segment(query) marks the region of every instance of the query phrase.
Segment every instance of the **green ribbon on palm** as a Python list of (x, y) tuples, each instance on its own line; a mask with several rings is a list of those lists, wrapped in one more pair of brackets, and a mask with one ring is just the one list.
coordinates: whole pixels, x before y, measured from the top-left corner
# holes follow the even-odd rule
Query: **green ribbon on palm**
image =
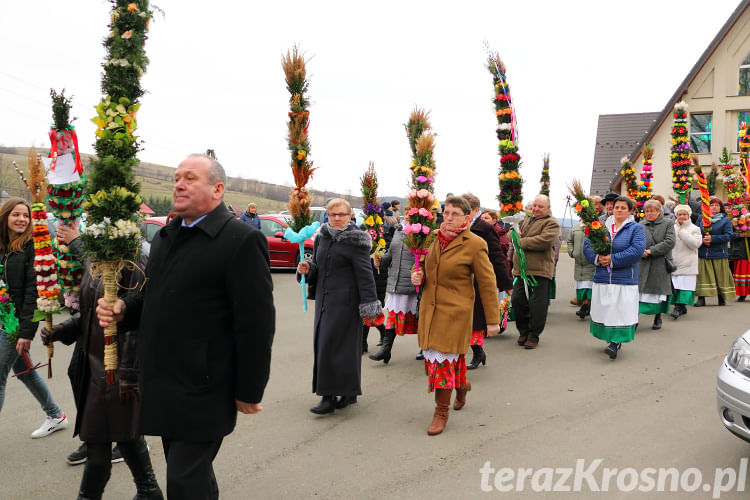
[(514, 227), (511, 231), (511, 238), (515, 251), (518, 256), (520, 271), (520, 275), (521, 277), (529, 288), (535, 288), (538, 284), (534, 276), (527, 274), (527, 263), (525, 253), (521, 246), (520, 239)]

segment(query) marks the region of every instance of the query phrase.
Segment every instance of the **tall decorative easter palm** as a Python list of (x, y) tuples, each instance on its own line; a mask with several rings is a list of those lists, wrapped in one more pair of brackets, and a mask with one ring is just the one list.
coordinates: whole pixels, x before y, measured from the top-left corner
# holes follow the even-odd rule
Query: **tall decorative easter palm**
[[(291, 155), (291, 164), (295, 185), (290, 194), (289, 208), (292, 220), (285, 232), (285, 238), (299, 245), (299, 261), (304, 260), (304, 241), (313, 235), (319, 226), (319, 222), (313, 220), (310, 209), (312, 198), (306, 186), (315, 169), (309, 159), (310, 145), (308, 136), (309, 120), (309, 101), (306, 94), (308, 89), (309, 83), (306, 77), (306, 63), (304, 55), (296, 45), (282, 57), (282, 67), (285, 74), (286, 85), (290, 95), (289, 103), (290, 107), (288, 129), (288, 145)], [(303, 274), (300, 282), (303, 298), (303, 311), (307, 311), (305, 278)]]
[(674, 119), (671, 131), (672, 141), (671, 159), (673, 190), (679, 198), (681, 205), (686, 202), (687, 195), (691, 188), (691, 181), (689, 170), (691, 162), (690, 157), (690, 146), (688, 137), (687, 120), (687, 103), (681, 101), (675, 105), (673, 116)]
[(550, 196), (550, 186), (549, 163), (549, 155), (550, 154), (546, 153), (543, 158), (543, 167), (540, 182), (541, 187), (540, 189), (540, 193), (546, 196)]
[(414, 256), (416, 271), (420, 269), (420, 259), (425, 256), (434, 236), (432, 231), (436, 226), (436, 220), (433, 211), (435, 205), (434, 188), (435, 165), (434, 158), (435, 134), (431, 131), (429, 112), (417, 107), (411, 114), (405, 127), (412, 155), (412, 160), (410, 166), (411, 189), (408, 195), (408, 201), (403, 231), (404, 235), (404, 244)]
[[(66, 225), (79, 227), (83, 208), (85, 179), (79, 151), (77, 134), (70, 118), (71, 100), (64, 95), (64, 90), (59, 93), (51, 89), (50, 94), (52, 101), (53, 123), (49, 133), (51, 145), (49, 156), (43, 160), (48, 170), (47, 175), (48, 180), (46, 201), (50, 211), (56, 219)], [(66, 306), (74, 310), (78, 310), (78, 293), (83, 272), (82, 263), (71, 251), (68, 245), (56, 237), (53, 243), (53, 248), (57, 263), (58, 275)]]
[[(104, 299), (112, 305), (117, 299), (116, 275), (126, 261), (131, 260), (140, 248), (139, 209), (142, 201), (139, 195), (139, 185), (135, 182), (134, 167), (140, 162), (136, 156), (141, 147), (136, 134), (136, 115), (140, 105), (139, 100), (144, 92), (140, 84), (140, 79), (149, 63), (144, 49), (152, 13), (148, 0), (110, 0), (112, 7), (110, 14), (110, 33), (103, 43), (107, 52), (103, 66), (102, 89), (104, 96), (95, 108), (97, 116), (91, 120), (97, 125), (95, 146), (97, 157), (93, 162), (93, 170), (84, 207), (88, 216), (88, 224), (82, 235), (87, 253), (94, 261), (91, 267), (92, 275), (102, 278), (104, 289)], [(114, 384), (117, 365), (117, 326), (113, 323), (104, 330), (104, 366), (108, 385)]]

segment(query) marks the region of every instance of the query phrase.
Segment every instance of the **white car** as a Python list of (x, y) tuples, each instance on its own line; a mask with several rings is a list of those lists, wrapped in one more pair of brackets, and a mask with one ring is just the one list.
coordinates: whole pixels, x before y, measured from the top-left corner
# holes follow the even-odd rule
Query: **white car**
[(731, 433), (744, 440), (750, 442), (750, 329), (734, 341), (718, 372), (717, 379), (717, 403), (719, 415), (724, 425)]

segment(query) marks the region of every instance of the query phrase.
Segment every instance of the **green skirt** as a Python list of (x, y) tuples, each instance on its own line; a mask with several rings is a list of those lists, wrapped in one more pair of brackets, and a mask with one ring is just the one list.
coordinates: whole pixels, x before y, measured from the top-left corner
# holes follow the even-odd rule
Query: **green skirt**
[(701, 258), (699, 261), (699, 270), (695, 294), (700, 297), (713, 297), (719, 295), (726, 299), (733, 299), (736, 297), (734, 280), (730, 271), (728, 259), (705, 259)]
[(671, 296), (670, 303), (675, 304), (689, 305), (693, 305), (695, 301), (695, 292), (688, 290), (674, 290), (675, 293)]
[(669, 296), (666, 301), (663, 301), (659, 303), (651, 303), (639, 302), (639, 314), (652, 315), (660, 314), (669, 312)]
[(592, 289), (590, 288), (582, 288), (576, 290), (576, 299), (579, 303), (585, 301), (583, 300), (587, 300), (590, 301), (592, 297)]
[(597, 338), (607, 342), (624, 343), (633, 341), (636, 329), (636, 325), (626, 326), (606, 326), (600, 323), (596, 323), (592, 320), (590, 323), (590, 333)]

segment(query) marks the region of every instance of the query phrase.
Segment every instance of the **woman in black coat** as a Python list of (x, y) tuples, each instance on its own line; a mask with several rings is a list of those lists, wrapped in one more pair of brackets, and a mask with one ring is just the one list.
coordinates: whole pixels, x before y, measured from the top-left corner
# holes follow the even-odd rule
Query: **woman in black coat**
[(381, 304), (378, 299), (370, 261), (371, 237), (348, 223), (351, 207), (345, 199), (334, 199), (327, 204), (328, 223), (324, 223), (316, 240), (312, 261), (300, 263), (297, 268), (298, 274), (305, 274), (315, 291), (314, 354), (313, 392), (323, 397), (320, 403), (309, 410), (314, 413), (325, 414), (356, 402), (356, 397), (361, 394), (361, 375), (362, 319), (378, 317), (382, 312)]
[[(95, 312), (97, 300), (103, 296), (103, 286), (101, 280), (92, 279), (90, 272), (90, 262), (86, 262), (80, 288), (80, 311), (64, 322), (54, 327), (52, 331), (42, 328), (41, 338), (46, 345), (57, 340), (69, 345), (79, 340), (80, 354), (72, 369), (76, 372), (71, 379), (74, 383), (74, 395), (78, 409), (74, 433), (86, 444), (87, 460), (81, 483), (79, 498), (101, 498), (110, 475), (112, 442), (117, 442), (121, 453), (132, 473), (137, 489), (137, 499), (162, 499), (163, 495), (157, 483), (152, 467), (146, 442), (139, 432), (140, 401), (138, 387), (138, 372), (136, 356), (137, 331), (118, 331), (117, 338), (118, 358), (117, 383), (109, 386), (106, 381), (103, 361), (104, 335)], [(118, 294), (122, 297), (130, 290), (140, 290), (144, 281), (142, 272), (125, 268), (119, 281)], [(143, 257), (138, 265), (145, 270), (146, 263)]]

